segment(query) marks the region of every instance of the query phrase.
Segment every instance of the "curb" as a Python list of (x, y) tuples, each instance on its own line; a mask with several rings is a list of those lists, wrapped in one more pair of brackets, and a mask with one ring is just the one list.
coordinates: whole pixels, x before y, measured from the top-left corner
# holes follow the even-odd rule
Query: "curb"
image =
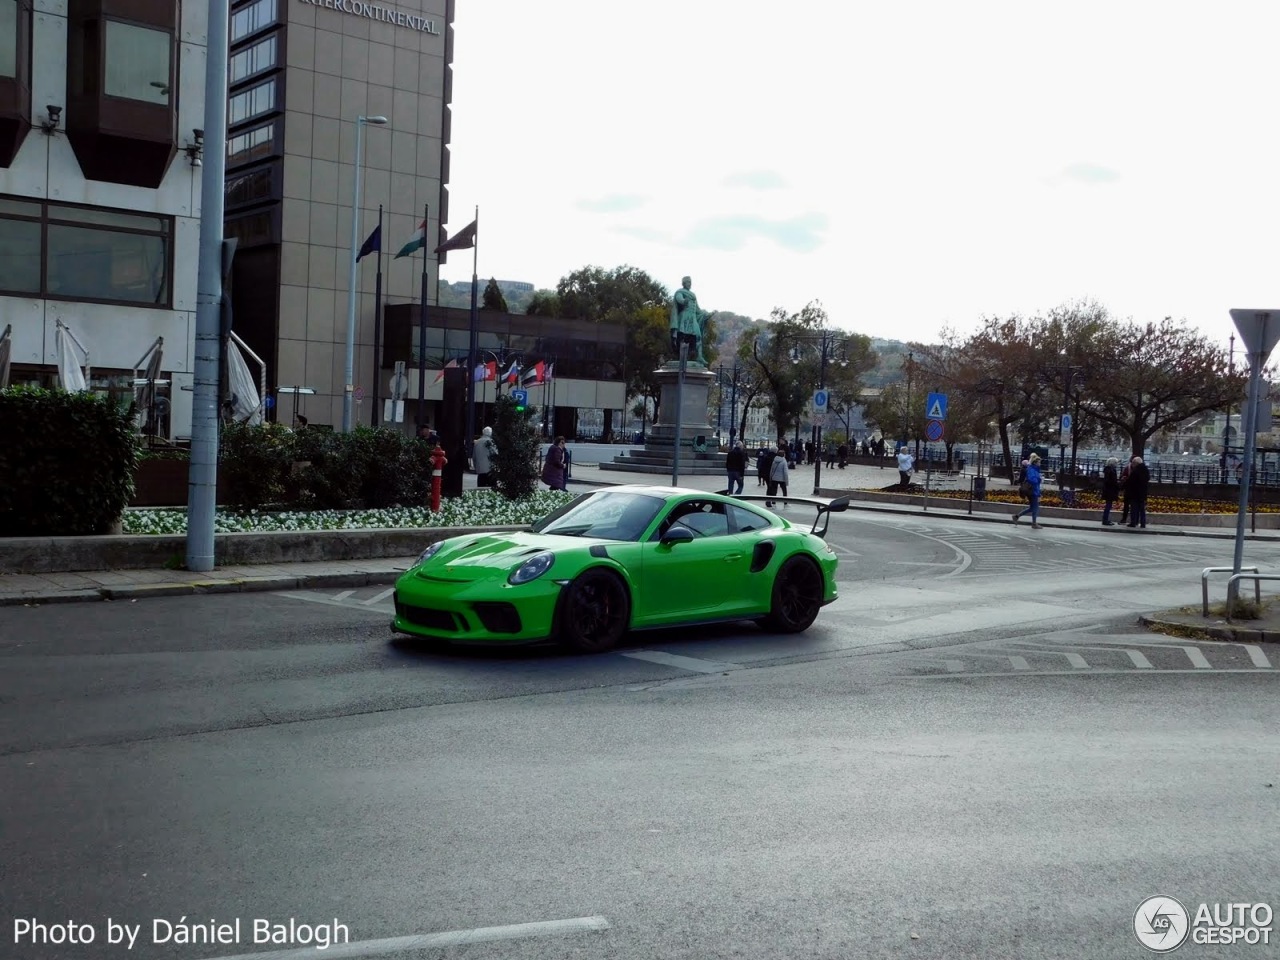
[(1167, 635), (1237, 642), (1247, 642), (1273, 644), (1280, 643), (1280, 632), (1229, 625), (1224, 625), (1219, 622), (1213, 624), (1195, 625), (1178, 621), (1163, 619), (1158, 616), (1140, 615), (1139, 622), (1151, 629)]
[(394, 584), (403, 571), (289, 576), (269, 576), (184, 583), (141, 584), (18, 596), (0, 596), (0, 606), (37, 606), (49, 604), (96, 601), (130, 601), (163, 597), (278, 591), (338, 587), (358, 587)]

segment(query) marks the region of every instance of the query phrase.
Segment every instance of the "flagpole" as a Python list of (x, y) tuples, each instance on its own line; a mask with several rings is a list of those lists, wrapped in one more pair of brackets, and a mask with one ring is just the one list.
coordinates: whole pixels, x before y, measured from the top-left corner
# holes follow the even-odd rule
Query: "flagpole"
[(466, 434), (464, 438), (464, 449), (469, 451), (475, 432), (475, 378), (474, 373), (478, 350), (478, 310), (477, 305), (478, 283), (478, 206), (477, 204), (475, 219), (477, 229), (473, 243), (473, 273), (470, 308), (468, 370), (472, 371), (468, 379), (468, 387), (466, 421)]
[(427, 333), (428, 259), (426, 242), (429, 220), (429, 205), (424, 203), (423, 234), (422, 302), (420, 307), (418, 381), (418, 402), (417, 425), (419, 429), (426, 425), (425, 398), (425, 380)]
[(382, 371), (380, 355), (381, 351), (381, 342), (380, 338), (381, 328), (382, 262), (382, 250), (381, 233), (383, 218), (383, 205), (380, 203), (378, 228), (379, 242), (376, 253), (377, 261), (374, 326), (374, 372), (371, 417), (371, 427), (377, 428), (380, 406), (380, 386)]

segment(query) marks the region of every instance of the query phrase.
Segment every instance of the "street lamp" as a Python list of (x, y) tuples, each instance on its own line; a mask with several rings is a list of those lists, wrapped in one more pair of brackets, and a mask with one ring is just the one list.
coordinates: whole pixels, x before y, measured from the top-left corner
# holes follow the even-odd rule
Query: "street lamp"
[(348, 316), (345, 359), (342, 431), (346, 433), (351, 431), (353, 415), (354, 365), (356, 322), (356, 302), (357, 262), (360, 220), (359, 215), (363, 129), (365, 124), (385, 125), (389, 122), (385, 116), (358, 116), (356, 120), (356, 134), (354, 164), (352, 211), (349, 272)]
[[(798, 344), (802, 342), (817, 343), (820, 353), (819, 390), (826, 390), (825, 383), (826, 366), (829, 359), (834, 360), (843, 367), (848, 365), (848, 359), (842, 342), (837, 356), (837, 335), (831, 331), (823, 330), (818, 337), (795, 336), (796, 344), (791, 353), (791, 363), (798, 364), (801, 359)], [(815, 470), (814, 495), (819, 493), (822, 461), (822, 425), (820, 421), (815, 427), (814, 436)]]

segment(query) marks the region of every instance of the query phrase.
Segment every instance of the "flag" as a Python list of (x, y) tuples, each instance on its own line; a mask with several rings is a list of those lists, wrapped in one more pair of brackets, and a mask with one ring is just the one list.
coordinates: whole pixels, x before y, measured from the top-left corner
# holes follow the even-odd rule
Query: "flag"
[(433, 384), (438, 382), (443, 379), (445, 375), (444, 370), (449, 369), (458, 368), (458, 362), (456, 358), (451, 360), (438, 372)]
[(475, 246), (478, 221), (473, 221), (453, 237), (449, 239), (434, 250), (436, 254), (444, 253), (449, 251), (470, 248)]
[(423, 220), (418, 229), (419, 232), (408, 242), (402, 247), (395, 257), (397, 259), (410, 255), (420, 249), (425, 249), (427, 220)]
[(554, 363), (547, 365), (545, 373), (545, 379), (548, 381), (552, 381), (554, 374)]
[(506, 383), (511, 384), (515, 384), (519, 378), (519, 364), (517, 360), (513, 360), (510, 367), (507, 371), (503, 378)]
[(477, 365), (474, 371), (473, 382), (481, 382), (491, 380), (496, 380), (496, 361), (491, 361)]
[(381, 224), (379, 224), (370, 234), (361, 247), (356, 258), (357, 262), (367, 255), (374, 252), (381, 252)]
[(544, 362), (540, 360), (525, 370), (522, 379), (522, 385), (526, 387), (544, 382), (546, 370)]

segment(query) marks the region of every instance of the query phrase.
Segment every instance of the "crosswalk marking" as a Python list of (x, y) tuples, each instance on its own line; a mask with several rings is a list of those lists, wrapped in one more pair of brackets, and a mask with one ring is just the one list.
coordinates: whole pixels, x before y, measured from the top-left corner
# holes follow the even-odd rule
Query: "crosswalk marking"
[(660, 664), (699, 673), (714, 674), (742, 668), (740, 664), (687, 657), (660, 651), (641, 650), (622, 653), (624, 657)]
[(1080, 669), (1089, 669), (1088, 663), (1081, 655), (1073, 653), (1065, 653), (1064, 655), (1073, 668)]
[(1196, 669), (1213, 669), (1202, 651), (1195, 647), (1187, 646), (1181, 647)]
[(1243, 646), (1255, 666), (1270, 669), (1272, 665), (1267, 657), (1260, 647), (1250, 644), (1244, 644)]
[(341, 602), (352, 596), (356, 592), (353, 590), (345, 590), (333, 596), (331, 599)]
[(1126, 653), (1137, 668), (1142, 669), (1154, 669), (1149, 660), (1140, 652), (1135, 650), (1125, 650)]
[(372, 597), (361, 602), (365, 605), (370, 606), (376, 604), (384, 600), (394, 594), (396, 588), (392, 587), (384, 590)]

